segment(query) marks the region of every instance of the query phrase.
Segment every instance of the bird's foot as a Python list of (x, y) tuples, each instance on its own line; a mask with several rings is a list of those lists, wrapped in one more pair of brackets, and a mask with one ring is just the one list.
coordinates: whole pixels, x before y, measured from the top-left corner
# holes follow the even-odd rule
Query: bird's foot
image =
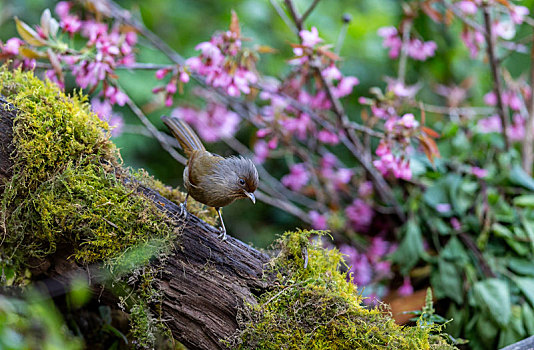
[(220, 227), (219, 229), (220, 233), (217, 237), (223, 241), (225, 241), (227, 239), (226, 230), (224, 228)]

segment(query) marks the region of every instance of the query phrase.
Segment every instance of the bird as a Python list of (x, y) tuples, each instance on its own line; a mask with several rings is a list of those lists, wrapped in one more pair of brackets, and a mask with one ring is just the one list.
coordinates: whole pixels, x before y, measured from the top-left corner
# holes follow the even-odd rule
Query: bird
[(199, 202), (216, 209), (221, 225), (219, 239), (227, 240), (226, 229), (223, 221), (221, 208), (230, 204), (239, 199), (250, 199), (254, 205), (257, 199), (254, 193), (258, 187), (259, 179), (258, 172), (252, 160), (239, 156), (224, 157), (207, 151), (197, 134), (181, 118), (162, 116), (163, 123), (167, 126), (178, 141), (188, 159), (183, 172), (183, 180), (187, 193), (183, 206), (186, 208), (187, 201), (190, 196)]

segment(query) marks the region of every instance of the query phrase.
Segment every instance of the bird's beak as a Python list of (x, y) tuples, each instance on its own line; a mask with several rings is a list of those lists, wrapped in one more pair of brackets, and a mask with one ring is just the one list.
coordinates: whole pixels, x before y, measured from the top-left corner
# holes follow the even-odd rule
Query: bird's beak
[(245, 191), (246, 196), (253, 202), (254, 205), (256, 203), (256, 199), (253, 193)]

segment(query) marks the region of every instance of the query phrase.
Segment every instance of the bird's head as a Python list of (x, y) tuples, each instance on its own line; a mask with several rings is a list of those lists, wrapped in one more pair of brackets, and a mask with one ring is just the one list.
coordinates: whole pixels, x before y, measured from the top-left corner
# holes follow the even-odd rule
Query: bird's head
[(232, 174), (227, 179), (228, 190), (231, 192), (231, 196), (238, 198), (249, 198), (254, 204), (256, 200), (254, 193), (258, 186), (259, 178), (257, 170), (253, 162), (249, 159), (242, 157), (230, 157), (225, 159), (224, 164), (220, 164), (225, 168), (225, 174)]

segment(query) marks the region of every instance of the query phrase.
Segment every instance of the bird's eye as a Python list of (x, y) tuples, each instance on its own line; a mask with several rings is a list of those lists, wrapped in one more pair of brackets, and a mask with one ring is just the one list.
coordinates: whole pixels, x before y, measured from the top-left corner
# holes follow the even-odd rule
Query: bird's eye
[(245, 184), (245, 180), (243, 179), (239, 179), (239, 181), (238, 181), (241, 186), (244, 186)]

